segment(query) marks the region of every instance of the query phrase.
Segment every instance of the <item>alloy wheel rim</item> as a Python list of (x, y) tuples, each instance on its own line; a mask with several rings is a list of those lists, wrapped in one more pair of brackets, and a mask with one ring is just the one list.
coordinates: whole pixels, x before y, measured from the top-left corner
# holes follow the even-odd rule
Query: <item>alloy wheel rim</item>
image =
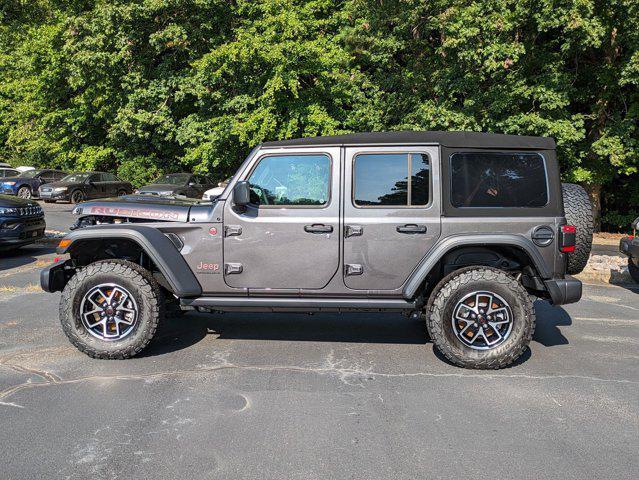
[(20, 198), (29, 199), (31, 198), (31, 194), (29, 189), (27, 188), (21, 188), (18, 195)]
[(82, 202), (82, 193), (80, 192), (75, 192), (73, 195), (73, 202), (75, 203), (79, 203), (81, 200)]
[(101, 340), (110, 341), (120, 340), (131, 334), (137, 325), (139, 314), (137, 304), (132, 294), (122, 286), (112, 283), (98, 285), (89, 289), (83, 297), (80, 307), (80, 314), (83, 326), (91, 335)]
[(494, 293), (486, 291), (475, 291), (468, 294), (456, 303), (452, 316), (452, 326), (455, 336), (467, 347), (479, 350), (488, 350), (503, 344), (511, 334), (513, 323), (513, 314), (509, 304), (500, 296)]

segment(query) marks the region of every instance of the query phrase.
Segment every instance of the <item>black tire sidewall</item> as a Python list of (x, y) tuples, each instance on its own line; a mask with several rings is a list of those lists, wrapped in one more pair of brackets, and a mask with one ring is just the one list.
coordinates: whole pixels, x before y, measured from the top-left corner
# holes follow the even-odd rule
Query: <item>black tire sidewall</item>
[[(76, 190), (71, 193), (70, 199), (71, 203), (76, 204), (82, 202), (84, 199), (84, 195), (81, 190)], [(76, 195), (80, 196), (79, 197), (79, 199), (76, 199)]]
[(628, 261), (628, 267), (629, 273), (632, 279), (637, 283), (639, 283), (639, 267), (634, 264), (630, 258)]
[[(454, 345), (454, 351), (458, 351), (461, 357), (475, 361), (480, 361), (489, 358), (502, 357), (522, 343), (526, 330), (525, 319), (526, 313), (521, 300), (508, 289), (489, 281), (480, 281), (459, 287), (447, 300), (442, 314), (443, 330), (448, 342)], [(496, 347), (486, 350), (478, 350), (467, 346), (455, 335), (452, 324), (453, 313), (458, 302), (467, 295), (475, 291), (481, 291), (495, 294), (504, 299), (508, 304), (512, 313), (513, 323), (511, 331), (507, 339)]]
[[(151, 285), (143, 276), (136, 272), (131, 279), (127, 276), (119, 276), (113, 273), (99, 271), (94, 274), (79, 273), (76, 275), (82, 275), (70, 294), (71, 305), (61, 319), (65, 332), (73, 343), (87, 353), (107, 357), (111, 354), (115, 356), (134, 354), (146, 346), (149, 336), (153, 335), (157, 327), (158, 320), (152, 299), (140, 290)], [(83, 325), (80, 315), (80, 309), (83, 297), (91, 288), (104, 283), (112, 283), (123, 287), (133, 296), (138, 308), (138, 315), (137, 322), (132, 332), (120, 340), (102, 340), (90, 334)]]
[[(462, 367), (488, 369), (505, 367), (518, 358), (528, 346), (534, 332), (535, 324), (534, 308), (526, 290), (513, 278), (501, 271), (487, 267), (470, 267), (453, 273), (444, 279), (436, 288), (427, 310), (428, 316), (428, 329), (432, 340), (439, 351), (453, 363)], [(513, 318), (513, 326), (507, 339), (496, 347), (485, 350), (474, 349), (467, 346), (455, 335), (452, 324), (453, 313), (458, 302), (466, 296), (475, 291), (494, 293), (506, 301), (510, 307)]]

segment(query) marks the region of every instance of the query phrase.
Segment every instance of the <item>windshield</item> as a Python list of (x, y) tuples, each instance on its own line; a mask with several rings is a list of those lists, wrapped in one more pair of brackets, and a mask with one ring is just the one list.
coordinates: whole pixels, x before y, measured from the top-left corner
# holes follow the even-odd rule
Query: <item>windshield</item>
[(26, 171), (21, 173), (19, 176), (19, 177), (24, 178), (33, 178), (43, 170), (29, 170), (31, 171)]
[(93, 174), (90, 173), (73, 173), (71, 174), (66, 176), (61, 180), (59, 181), (63, 182), (66, 182), (79, 183), (83, 182)]
[(159, 177), (152, 183), (156, 184), (177, 185), (181, 185), (185, 184), (188, 180), (190, 176), (189, 174), (169, 174)]

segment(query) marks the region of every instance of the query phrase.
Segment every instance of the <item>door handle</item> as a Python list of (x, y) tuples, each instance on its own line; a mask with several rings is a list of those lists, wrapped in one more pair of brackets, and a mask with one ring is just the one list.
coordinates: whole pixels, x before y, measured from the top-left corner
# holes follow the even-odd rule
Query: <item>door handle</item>
[(308, 233), (332, 233), (334, 228), (330, 225), (318, 224), (314, 224), (312, 225), (308, 225), (304, 226), (304, 231)]
[(407, 224), (402, 226), (398, 226), (396, 229), (398, 233), (417, 234), (422, 234), (427, 232), (427, 227), (424, 225), (411, 224)]

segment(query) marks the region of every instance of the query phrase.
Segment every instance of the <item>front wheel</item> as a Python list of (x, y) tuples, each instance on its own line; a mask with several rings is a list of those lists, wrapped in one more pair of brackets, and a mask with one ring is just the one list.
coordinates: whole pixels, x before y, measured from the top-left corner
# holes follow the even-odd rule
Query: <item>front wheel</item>
[(77, 204), (83, 201), (84, 199), (84, 194), (81, 190), (77, 190), (73, 192), (72, 193), (70, 199), (72, 204)]
[(505, 272), (489, 267), (469, 267), (455, 271), (443, 279), (434, 290), (427, 307), (427, 327), (432, 340), (438, 350), (451, 362), (461, 367), (480, 369), (497, 369), (510, 365), (524, 352), (532, 338), (535, 327), (535, 316), (533, 304), (527, 292), (519, 282)]
[(73, 345), (81, 351), (94, 358), (109, 359), (123, 359), (132, 357), (140, 353), (151, 341), (164, 314), (164, 300), (159, 286), (150, 273), (138, 265), (131, 262), (120, 260), (108, 260), (93, 263), (77, 272), (69, 281), (63, 291), (60, 303), (60, 320), (65, 333)]
[(17, 193), (17, 196), (24, 199), (31, 199), (32, 197), (32, 192), (29, 186), (23, 186), (21, 187), (20, 187)]

